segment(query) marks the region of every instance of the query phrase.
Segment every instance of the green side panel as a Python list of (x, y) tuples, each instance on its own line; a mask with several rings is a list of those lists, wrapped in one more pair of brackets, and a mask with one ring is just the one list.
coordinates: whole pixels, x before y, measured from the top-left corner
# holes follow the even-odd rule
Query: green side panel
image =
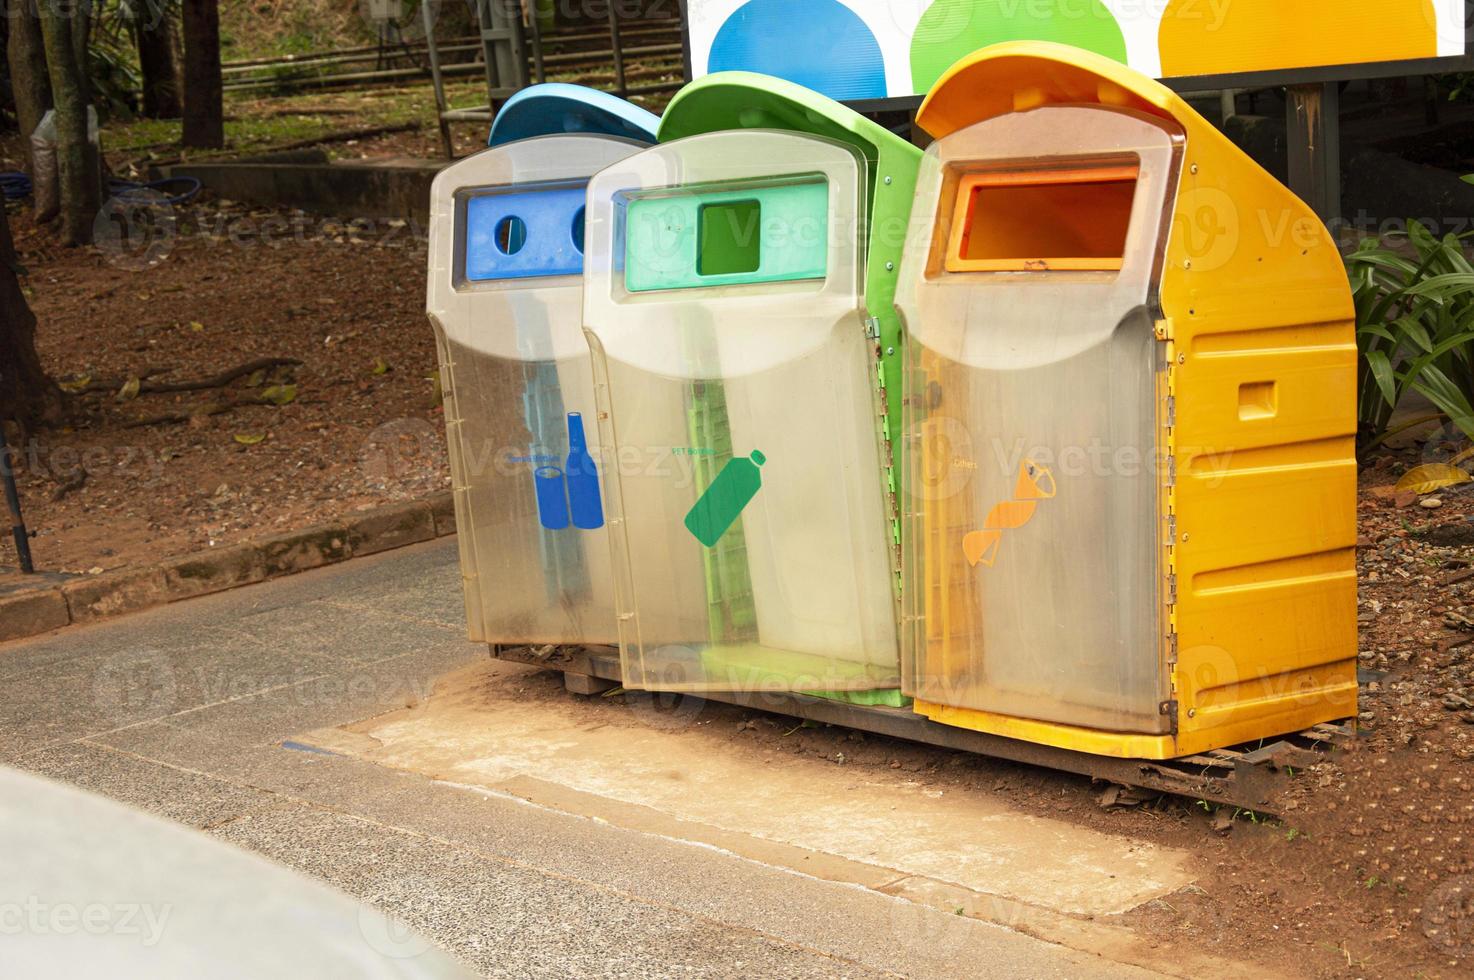
[[(757, 617), (748, 567), (745, 535), (741, 521), (737, 521), (702, 553), (708, 606), (708, 640), (712, 645), (756, 643), (757, 639)], [(718, 476), (734, 460), (725, 392), (720, 382), (693, 382), (688, 395), (688, 429), (691, 445), (704, 451), (694, 458), (694, 473), (698, 488), (705, 493), (710, 491)]]
[(906, 696), (898, 689), (886, 689), (882, 690), (847, 692), (822, 692), (806, 691), (800, 693), (817, 698), (862, 706), (904, 708), (911, 707), (912, 699)]
[(827, 276), (828, 183), (820, 177), (794, 181), (712, 191), (636, 197), (627, 204), (625, 239), (625, 285), (630, 292), (698, 288), (817, 279)]
[(957, 61), (988, 45), (1017, 40), (1047, 41), (1071, 45), (1126, 63), (1127, 57), (1125, 41), (1117, 20), (1100, 0), (1033, 0), (1029, 4), (1012, 0), (936, 0), (923, 14), (912, 41), (911, 61), (914, 91), (926, 93)]
[[(835, 677), (846, 695), (883, 693), (888, 689), (885, 685), (894, 682), (894, 672), (888, 677), (863, 664), (835, 660), (815, 654), (779, 650), (765, 646), (728, 644), (703, 650), (700, 654), (703, 676), (720, 689), (745, 692), (791, 689), (795, 682), (826, 676)], [(839, 699), (837, 695), (826, 695), (832, 699)]]
[(891, 492), (900, 493), (902, 489), (901, 446), (902, 400), (902, 362), (903, 334), (901, 318), (895, 305), (904, 243), (908, 232), (922, 152), (908, 143), (896, 139), (882, 148), (877, 167), (877, 193), (872, 197), (871, 236), (867, 262), (867, 307), (878, 322), (881, 376), (885, 391), (886, 433), (891, 446), (894, 487)]

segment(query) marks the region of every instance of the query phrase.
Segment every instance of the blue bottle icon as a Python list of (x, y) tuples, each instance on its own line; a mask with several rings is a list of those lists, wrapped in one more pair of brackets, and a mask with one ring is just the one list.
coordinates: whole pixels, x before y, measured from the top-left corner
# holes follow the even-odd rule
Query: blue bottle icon
[(562, 530), (567, 528), (570, 522), (569, 507), (565, 489), (564, 473), (555, 467), (540, 467), (534, 471), (534, 479), (539, 518), (542, 527), (549, 530)]
[(569, 444), (570, 450), (567, 458), (565, 470), (572, 523), (577, 528), (584, 530), (594, 530), (604, 526), (604, 517), (597, 465), (589, 452), (581, 413), (569, 413), (567, 417)]

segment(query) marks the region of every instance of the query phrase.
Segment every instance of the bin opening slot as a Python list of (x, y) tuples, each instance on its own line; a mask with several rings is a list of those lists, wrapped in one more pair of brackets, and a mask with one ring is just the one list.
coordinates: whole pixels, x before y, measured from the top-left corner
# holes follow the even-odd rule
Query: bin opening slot
[(828, 274), (830, 184), (823, 176), (802, 174), (733, 184), (697, 185), (632, 192), (622, 196), (623, 213), (622, 250), (615, 268), (623, 267), (625, 288), (629, 293), (824, 280)]
[(455, 277), (458, 285), (557, 276), (582, 275), (583, 269), (585, 182), (580, 181), (546, 185), (472, 188), (457, 193), (457, 264)]
[(1014, 169), (962, 174), (958, 181), (955, 209), (945, 265), (948, 272), (1032, 272), (1119, 271), (1123, 264), (1140, 170), (1138, 162), (1114, 162), (1073, 167)]
[(761, 202), (755, 199), (703, 205), (699, 211), (700, 243), (698, 262), (700, 276), (708, 276), (753, 273), (761, 266)]

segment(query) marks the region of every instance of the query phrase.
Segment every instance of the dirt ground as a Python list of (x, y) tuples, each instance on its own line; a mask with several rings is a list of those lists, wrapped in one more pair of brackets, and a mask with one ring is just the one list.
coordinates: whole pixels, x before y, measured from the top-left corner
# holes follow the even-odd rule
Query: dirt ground
[[(73, 399), (76, 416), (66, 429), (31, 434), (22, 442), (19, 481), (38, 567), (80, 575), (204, 549), (320, 522), (336, 515), (430, 494), (448, 487), (433, 335), (423, 312), (425, 246), (415, 229), (399, 221), (358, 227), (313, 217), (252, 210), (226, 202), (204, 200), (180, 212), (177, 234), (165, 258), (149, 269), (119, 268), (105, 249), (59, 249), (24, 216), (12, 214), (13, 227), (38, 323), (38, 344), (47, 367), (70, 389), (88, 388)], [(284, 362), (200, 391), (151, 393), (150, 386), (199, 381), (268, 357)], [(0, 566), (16, 563), (9, 539), (0, 548)]]

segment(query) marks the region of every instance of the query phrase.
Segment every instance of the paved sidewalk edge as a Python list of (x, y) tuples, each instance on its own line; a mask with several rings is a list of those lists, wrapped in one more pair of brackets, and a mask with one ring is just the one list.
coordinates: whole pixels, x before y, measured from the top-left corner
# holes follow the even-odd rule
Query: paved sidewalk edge
[(0, 597), (0, 642), (26, 638), (74, 624), (81, 624), (280, 577), (455, 534), (453, 494), (446, 492), (423, 499), (374, 508), (347, 519), (105, 574), (82, 578), (49, 588), (28, 590)]

